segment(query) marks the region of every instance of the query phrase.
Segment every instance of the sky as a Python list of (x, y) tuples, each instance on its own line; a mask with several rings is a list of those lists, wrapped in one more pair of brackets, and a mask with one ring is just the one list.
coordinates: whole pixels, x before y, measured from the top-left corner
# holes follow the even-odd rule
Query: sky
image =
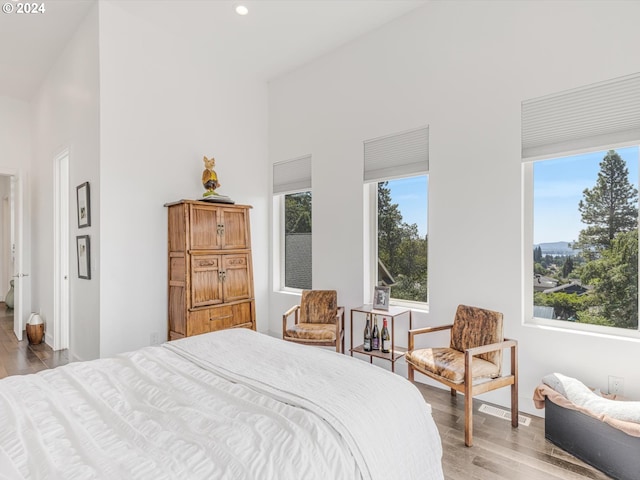
[(427, 176), (420, 176), (418, 177), (410, 177), (397, 179), (389, 181), (388, 186), (391, 192), (392, 203), (393, 202), (398, 204), (405, 223), (417, 225), (420, 236), (426, 235), (427, 231), (427, 199), (428, 195)]
[[(563, 241), (571, 242), (577, 240), (579, 232), (587, 226), (581, 222), (578, 207), (579, 202), (583, 197), (583, 191), (587, 188), (591, 189), (595, 186), (599, 169), (599, 164), (606, 154), (607, 150), (555, 159), (534, 162), (534, 244)], [(638, 179), (639, 147), (634, 147), (614, 149), (626, 162), (629, 173), (629, 181), (638, 189)]]

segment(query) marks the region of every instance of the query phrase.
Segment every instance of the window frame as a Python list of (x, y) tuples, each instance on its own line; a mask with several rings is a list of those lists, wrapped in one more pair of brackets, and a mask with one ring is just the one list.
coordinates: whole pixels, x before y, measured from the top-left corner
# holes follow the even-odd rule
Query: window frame
[[(385, 178), (374, 181), (368, 182), (364, 184), (366, 203), (368, 207), (368, 225), (365, 223), (365, 239), (367, 239), (365, 251), (365, 265), (367, 265), (368, 271), (365, 275), (365, 303), (373, 304), (373, 299), (374, 287), (377, 286), (378, 258), (378, 184), (382, 182), (396, 180), (404, 178), (426, 176), (428, 186), (429, 176), (428, 172), (409, 175)], [(423, 302), (393, 298), (393, 287), (391, 287), (391, 297), (388, 305), (406, 308), (416, 311), (429, 313), (430, 288), (428, 283), (427, 288), (427, 301)], [(429, 202), (427, 197), (427, 226), (429, 223)], [(429, 265), (429, 249), (427, 252), (427, 262)]]
[[(640, 340), (640, 323), (636, 330), (600, 325), (589, 324), (537, 317), (533, 316), (534, 308), (533, 278), (534, 266), (533, 256), (534, 234), (534, 163), (538, 161), (548, 161), (591, 152), (613, 150), (637, 145), (639, 149), (638, 162), (640, 166), (640, 141), (637, 141), (570, 151), (551, 155), (547, 155), (522, 162), (522, 174), (523, 210), (522, 215), (523, 221), (522, 236), (523, 246), (522, 250), (523, 280), (522, 298), (523, 302), (523, 325), (565, 332), (627, 340)], [(637, 224), (640, 232), (640, 213)], [(640, 312), (640, 296), (637, 306)], [(640, 269), (640, 251), (639, 253), (639, 271)], [(640, 199), (638, 207), (640, 211)]]

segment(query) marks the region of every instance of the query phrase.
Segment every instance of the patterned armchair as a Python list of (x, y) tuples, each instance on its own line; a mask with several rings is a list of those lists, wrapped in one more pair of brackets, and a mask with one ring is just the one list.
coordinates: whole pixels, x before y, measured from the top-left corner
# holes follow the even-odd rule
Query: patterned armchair
[[(295, 305), (283, 314), (283, 339), (289, 341), (311, 345), (335, 346), (337, 352), (344, 353), (344, 307), (337, 307), (337, 292), (333, 290), (303, 290), (300, 305)], [(295, 315), (293, 325), (288, 326), (288, 320), (291, 315)]]
[[(511, 422), (513, 427), (518, 427), (518, 383), (517, 360), (517, 341), (503, 338), (503, 313), (462, 305), (458, 305), (453, 325), (422, 328), (409, 331), (407, 360), (409, 380), (414, 382), (414, 372), (416, 371), (448, 386), (453, 397), (459, 392), (465, 393), (465, 445), (472, 446), (472, 432), (473, 396), (507, 386), (511, 386)], [(451, 329), (450, 344), (448, 348), (434, 348), (414, 349), (414, 340), (417, 335), (439, 331)], [(511, 348), (511, 371), (509, 375), (502, 375), (502, 349)]]

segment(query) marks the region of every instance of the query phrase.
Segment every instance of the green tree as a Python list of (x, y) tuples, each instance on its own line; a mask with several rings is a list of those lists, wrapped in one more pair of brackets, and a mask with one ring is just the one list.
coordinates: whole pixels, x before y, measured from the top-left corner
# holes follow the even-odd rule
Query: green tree
[(565, 259), (562, 269), (562, 275), (564, 278), (568, 278), (574, 268), (573, 258), (570, 256)]
[(391, 194), (387, 181), (378, 183), (378, 254), (380, 259), (392, 274), (398, 271), (396, 259), (403, 235), (403, 219), (398, 204), (392, 203)]
[(582, 253), (590, 259), (597, 258), (600, 252), (609, 247), (618, 232), (626, 232), (636, 228), (638, 218), (637, 199), (638, 191), (629, 181), (627, 168), (623, 159), (613, 150), (609, 150), (601, 162), (596, 184), (593, 188), (583, 190), (583, 197), (578, 206), (582, 222), (588, 226), (580, 232), (578, 241), (574, 247), (582, 249)]
[(554, 307), (554, 311), (557, 319), (567, 320), (570, 319), (576, 319), (577, 315), (588, 310), (592, 306), (594, 302), (593, 298), (588, 295), (578, 295), (571, 293), (560, 292), (548, 293), (538, 292), (534, 294), (534, 305), (541, 306), (550, 306)]
[(312, 199), (311, 192), (300, 192), (302, 193), (289, 194), (285, 196), (285, 233), (311, 233), (311, 225)]
[(616, 327), (637, 329), (638, 325), (638, 229), (627, 232), (619, 233), (612, 241), (609, 249), (603, 251), (601, 257), (584, 265), (581, 270), (581, 280), (593, 286), (600, 310), (598, 317), (602, 317), (608, 324)]
[(540, 246), (538, 246), (534, 248), (534, 263), (539, 263), (542, 259), (542, 251)]

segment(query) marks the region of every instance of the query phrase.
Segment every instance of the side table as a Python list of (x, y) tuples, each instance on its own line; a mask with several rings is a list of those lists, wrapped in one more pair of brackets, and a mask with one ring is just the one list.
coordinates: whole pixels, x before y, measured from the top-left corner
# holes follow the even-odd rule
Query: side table
[[(387, 310), (378, 310), (373, 308), (371, 304), (367, 304), (350, 310), (350, 354), (357, 353), (369, 356), (370, 363), (373, 363), (373, 357), (387, 360), (391, 362), (391, 371), (395, 372), (395, 361), (406, 354), (407, 350), (406, 348), (396, 346), (395, 341), (395, 318), (401, 316), (408, 315), (409, 325), (410, 330), (412, 327), (412, 312), (410, 308), (396, 307), (392, 306)], [(364, 351), (364, 343), (354, 347), (354, 332), (353, 327), (354, 313), (371, 314), (381, 317), (390, 318), (391, 342), (391, 348), (389, 353), (384, 353), (380, 350)], [(379, 324), (379, 329), (383, 326)]]

